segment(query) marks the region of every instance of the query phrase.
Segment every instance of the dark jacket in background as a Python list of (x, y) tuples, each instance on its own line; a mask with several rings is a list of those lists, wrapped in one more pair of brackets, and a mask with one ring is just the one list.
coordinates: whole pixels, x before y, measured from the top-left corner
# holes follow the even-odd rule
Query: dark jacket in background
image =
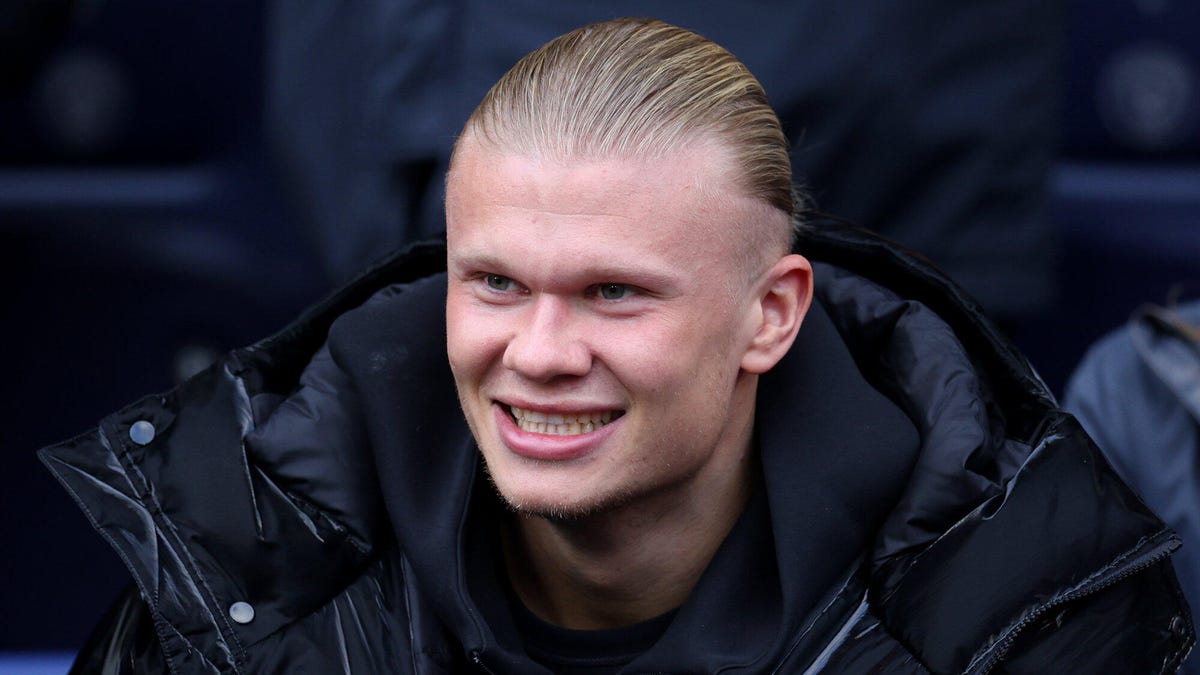
[[(664, 634), (627, 672), (1042, 673), (1172, 672), (1193, 644), (1193, 627), (1168, 558), (1179, 539), (1122, 484), (1072, 417), (1060, 411), (1024, 361), (956, 287), (917, 258), (857, 231), (830, 225), (805, 233), (798, 248), (816, 263), (818, 298), (792, 351), (761, 381), (756, 423), (764, 484)], [(444, 358), (444, 249), (424, 244), (386, 260), (279, 334), (227, 358), (170, 393), (144, 399), (104, 420), (98, 429), (42, 452), (43, 458), (132, 571), (138, 592), (119, 604), (80, 657), (81, 669), (158, 672), (536, 673), (496, 592), (493, 541), (496, 512)]]
[(385, 252), (443, 231), (443, 179), (452, 142), (485, 92), (518, 59), (550, 39), (586, 23), (624, 15), (651, 16), (694, 30), (731, 50), (761, 80), (790, 140), (796, 176), (813, 194), (817, 207), (878, 231), (929, 256), (997, 316), (1011, 319), (1036, 314), (1054, 302), (1055, 236), (1044, 209), (1045, 184), (1058, 142), (1063, 1), (1059, 0), (1007, 0), (1003, 2), (762, 0), (734, 3), (702, 3), (661, 0), (582, 2), (423, 0), (342, 2), (272, 3), (268, 74), (268, 128), (289, 184), (329, 275), (342, 280)]

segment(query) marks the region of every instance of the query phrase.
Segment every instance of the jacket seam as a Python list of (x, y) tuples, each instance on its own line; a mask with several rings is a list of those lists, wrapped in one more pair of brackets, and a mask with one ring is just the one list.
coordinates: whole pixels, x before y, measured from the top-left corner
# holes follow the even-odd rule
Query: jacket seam
[[(772, 672), (777, 674), (780, 668), (795, 651), (799, 645), (815, 626), (831, 609), (842, 597), (858, 569), (863, 563), (861, 559), (855, 563), (855, 570), (843, 580), (842, 587), (829, 602), (824, 605), (818, 615), (809, 622), (791, 642), (787, 649), (781, 656), (778, 663)], [(867, 591), (865, 587), (861, 594), (860, 605), (867, 603)], [(857, 607), (846, 620), (851, 621), (857, 612)]]
[[(185, 544), (179, 534), (175, 525), (159, 504), (149, 487), (149, 482), (144, 476), (127, 443), (118, 434), (114, 434), (120, 449), (117, 456), (126, 470), (140, 485), (135, 485), (136, 496), (146, 506), (162, 536), (170, 536), (174, 546), (185, 554), (179, 557), (185, 571), (197, 584), (204, 594), (207, 607), (220, 637), (229, 641), (236, 651), (230, 655), (234, 672), (240, 672), (238, 665), (245, 660), (245, 647), (229, 624), (205, 575), (200, 570), (191, 550)], [(157, 608), (159, 603), (159, 596), (155, 593), (155, 603), (151, 610), (166, 623), (170, 624)], [(110, 429), (114, 422), (108, 421)], [(186, 645), (192, 643), (185, 639)], [(182, 635), (175, 629), (176, 635)]]
[(419, 672), (417, 663), (418, 647), (416, 643), (415, 627), (415, 617), (412, 610), (408, 582), (409, 574), (407, 557), (400, 553), (399, 565), (401, 577), (399, 586), (401, 590), (407, 622), (407, 629), (409, 641), (411, 662), (414, 674)]
[[(858, 594), (859, 602), (844, 621), (838, 632), (849, 627), (850, 622), (857, 621), (859, 617), (868, 615), (872, 616), (878, 629), (884, 633), (927, 673), (932, 671), (907, 644), (894, 634), (872, 610), (874, 606), (869, 597), (869, 590), (864, 583), (864, 589)], [(857, 574), (863, 571), (862, 567), (866, 564), (861, 558), (853, 568), (850, 574), (845, 577), (840, 590), (803, 629), (792, 641), (788, 648), (773, 668), (772, 673), (779, 673), (784, 664), (792, 655), (798, 646), (813, 629), (823, 616), (829, 613), (835, 605), (839, 602)], [(804, 672), (809, 673), (816, 662), (809, 664)]]
[[(101, 527), (100, 522), (86, 500), (69, 482), (62, 479), (58, 471), (54, 471), (55, 476), (75, 501), (96, 530), (121, 560), (128, 570), (135, 570), (136, 566), (105, 528)], [(159, 602), (158, 589), (148, 589), (138, 575), (133, 575), (142, 596), (148, 598), (147, 603), (151, 611), (152, 625), (160, 645), (165, 645), (164, 625), (169, 626), (169, 622), (165, 621), (156, 608)], [(102, 424), (95, 430), (100, 444), (112, 457), (118, 461), (124, 470), (123, 475), (133, 494), (140, 501), (145, 501), (141, 492), (129, 472), (132, 467), (128, 466), (121, 454), (112, 449), (112, 444)], [(179, 668), (166, 648), (161, 651), (171, 673), (180, 673)], [(182, 635), (174, 631), (181, 639)]]
[[(285, 496), (296, 508), (304, 512), (310, 517), (315, 516), (323, 522), (336, 534), (343, 538), (345, 542), (363, 556), (369, 556), (372, 552), (372, 548), (351, 531), (352, 530), (324, 509), (293, 490), (286, 490), (280, 489), (279, 492)], [(274, 481), (273, 477), (260, 466), (254, 464), (253, 469), (257, 471), (267, 479)]]

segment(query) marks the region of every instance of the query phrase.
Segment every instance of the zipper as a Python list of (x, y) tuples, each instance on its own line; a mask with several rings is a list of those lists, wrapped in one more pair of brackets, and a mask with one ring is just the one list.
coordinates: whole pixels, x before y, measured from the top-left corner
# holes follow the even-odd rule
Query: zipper
[(1129, 563), (1117, 573), (1071, 591), (1038, 608), (1012, 627), (1001, 641), (993, 646), (991, 656), (979, 666), (967, 671), (970, 675), (987, 675), (1002, 661), (1018, 637), (1031, 625), (1037, 622), (1047, 613), (1062, 606), (1101, 591), (1168, 558), (1172, 551), (1179, 547), (1179, 539), (1168, 531), (1166, 541), (1158, 544)]
[(494, 675), (493, 671), (484, 664), (479, 651), (473, 651), (471, 654), (471, 659), (476, 666), (484, 672), (490, 675)]

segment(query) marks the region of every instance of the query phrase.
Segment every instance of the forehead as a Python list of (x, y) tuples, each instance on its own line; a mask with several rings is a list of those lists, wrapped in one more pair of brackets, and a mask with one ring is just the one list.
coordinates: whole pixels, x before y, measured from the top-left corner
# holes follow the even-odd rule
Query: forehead
[(728, 158), (722, 150), (705, 144), (666, 157), (639, 159), (624, 158), (568, 161), (551, 160), (498, 150), (466, 139), (460, 145), (447, 181), (447, 225), (451, 248), (482, 231), (521, 226), (541, 236), (552, 237), (558, 229), (572, 229), (572, 235), (596, 239), (606, 235), (635, 235), (647, 245), (688, 246), (704, 241), (729, 245), (729, 237), (744, 225), (751, 200), (732, 190), (728, 178)]

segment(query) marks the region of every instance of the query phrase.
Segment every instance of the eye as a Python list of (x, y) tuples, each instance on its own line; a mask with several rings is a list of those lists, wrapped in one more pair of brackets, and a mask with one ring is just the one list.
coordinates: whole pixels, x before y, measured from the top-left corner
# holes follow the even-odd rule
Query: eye
[(632, 293), (633, 289), (627, 285), (614, 283), (599, 284), (596, 288), (596, 295), (605, 300), (618, 300), (626, 297)]
[(510, 278), (495, 274), (488, 274), (484, 276), (485, 281), (489, 288), (499, 291), (510, 291), (515, 287), (515, 283)]

